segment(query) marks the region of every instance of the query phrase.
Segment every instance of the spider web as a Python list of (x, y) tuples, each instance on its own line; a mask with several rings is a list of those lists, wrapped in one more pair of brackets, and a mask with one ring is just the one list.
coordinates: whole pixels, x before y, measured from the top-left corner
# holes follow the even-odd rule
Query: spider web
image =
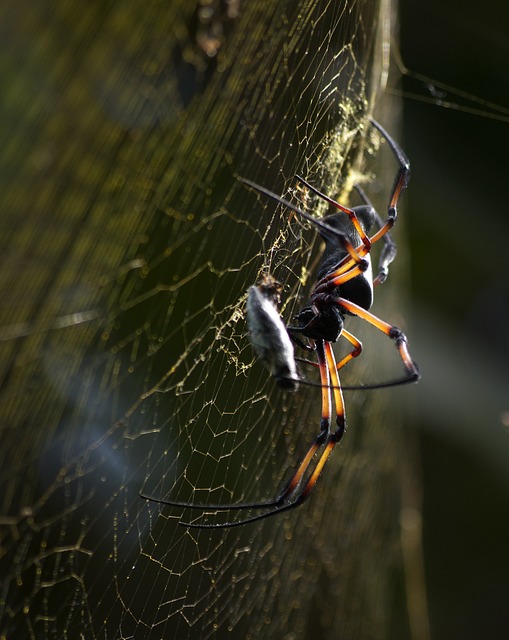
[[(2, 170), (6, 207), (2, 221), (5, 259), (1, 280), (2, 407), (2, 474), (1, 637), (67, 638), (350, 637), (385, 637), (393, 608), (391, 577), (400, 564), (398, 527), (401, 436), (384, 428), (399, 420), (386, 395), (348, 394), (349, 433), (305, 507), (290, 514), (232, 530), (200, 531), (180, 527), (179, 518), (204, 518), (202, 514), (145, 502), (138, 492), (179, 501), (223, 503), (273, 499), (319, 428), (320, 393), (304, 386), (294, 395), (283, 394), (255, 360), (246, 332), (244, 307), (247, 288), (267, 269), (285, 285), (282, 313), (287, 320), (303, 305), (312, 283), (321, 246), (314, 231), (237, 182), (241, 175), (306, 204), (306, 193), (296, 190), (292, 176), (297, 171), (329, 193), (347, 196), (349, 175), (368, 176), (375, 170), (376, 137), (366, 136), (362, 125), (384, 82), (388, 6), (353, 0), (346, 2), (158, 3), (88, 3), (74, 7), (55, 2), (51, 10), (7, 4), (2, 10), (7, 54), (1, 64), (9, 80), (5, 104), (7, 169)], [(373, 369), (382, 380), (385, 358), (375, 346), (352, 370), (351, 384), (365, 379)], [(382, 212), (387, 198), (382, 171), (368, 189)], [(383, 294), (388, 305), (395, 299), (389, 284)], [(205, 520), (235, 516), (210, 513)]]

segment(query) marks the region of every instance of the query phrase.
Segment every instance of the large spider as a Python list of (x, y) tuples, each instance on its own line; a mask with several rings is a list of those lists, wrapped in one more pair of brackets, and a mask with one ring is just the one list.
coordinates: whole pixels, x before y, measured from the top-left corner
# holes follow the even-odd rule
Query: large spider
[[(217, 523), (179, 523), (184, 526), (199, 528), (222, 528), (233, 527), (260, 520), (298, 507), (308, 498), (333, 450), (345, 433), (346, 423), (343, 395), (338, 373), (346, 364), (361, 353), (362, 345), (356, 337), (344, 328), (345, 316), (352, 315), (363, 319), (395, 342), (406, 372), (404, 378), (380, 384), (360, 386), (366, 388), (389, 386), (417, 381), (420, 377), (418, 367), (409, 354), (406, 335), (398, 328), (380, 319), (369, 311), (373, 301), (373, 287), (386, 281), (389, 266), (396, 254), (396, 246), (389, 233), (397, 218), (397, 206), (401, 195), (408, 183), (410, 172), (409, 162), (405, 154), (378, 122), (371, 120), (372, 124), (387, 140), (399, 164), (389, 201), (387, 217), (384, 222), (375, 210), (362, 190), (357, 188), (365, 204), (351, 208), (345, 207), (314, 188), (301, 177), (296, 177), (305, 187), (340, 211), (319, 221), (274, 193), (248, 180), (241, 180), (247, 185), (284, 205), (316, 226), (326, 245), (318, 272), (318, 280), (311, 293), (309, 303), (294, 317), (295, 324), (285, 327), (275, 310), (272, 314), (271, 305), (275, 308), (273, 294), (262, 282), (253, 293), (250, 327), (255, 326), (258, 333), (262, 334), (261, 327), (266, 327), (266, 336), (263, 347), (266, 361), (280, 385), (294, 391), (297, 382), (292, 350), (288, 345), (288, 336), (298, 345), (316, 353), (322, 389), (322, 412), (319, 432), (291, 478), (276, 498), (271, 501), (221, 505), (184, 503), (159, 499), (141, 494), (147, 500), (161, 504), (185, 508), (216, 511), (233, 510), (263, 510), (263, 512), (240, 520)], [(332, 346), (342, 336), (352, 345), (352, 350), (337, 363)], [(372, 278), (370, 253), (372, 245), (379, 241), (383, 242), (376, 279)], [(336, 425), (332, 429), (332, 395), (335, 403)], [(307, 473), (319, 449), (323, 449), (310, 473)], [(378, 228), (373, 235), (369, 235), (374, 225)], [(301, 338), (305, 338), (309, 344), (303, 344)], [(284, 347), (284, 357), (279, 353)]]

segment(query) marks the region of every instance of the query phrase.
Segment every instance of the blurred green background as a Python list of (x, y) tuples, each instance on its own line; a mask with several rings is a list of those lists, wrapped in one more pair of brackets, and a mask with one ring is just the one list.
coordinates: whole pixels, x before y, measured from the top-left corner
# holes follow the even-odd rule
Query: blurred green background
[[(424, 554), (433, 638), (507, 638), (509, 624), (509, 437), (506, 411), (509, 407), (509, 226), (507, 198), (507, 150), (509, 143), (509, 5), (506, 1), (470, 2), (425, 2), (407, 1), (400, 3), (402, 57), (407, 68), (433, 79), (430, 84), (410, 77), (403, 77), (405, 147), (412, 161), (412, 179), (406, 202), (411, 247), (413, 317), (412, 343), (423, 374), (422, 383), (412, 391), (415, 426), (419, 431), (424, 485), (423, 521)], [(481, 116), (439, 106), (439, 100), (480, 110)], [(503, 106), (500, 120), (490, 118), (491, 109), (483, 101)], [(480, 103), (465, 101), (452, 92), (454, 88), (478, 97)], [(411, 99), (409, 94), (432, 99), (429, 104)], [(438, 86), (433, 80), (449, 85), (450, 89)]]

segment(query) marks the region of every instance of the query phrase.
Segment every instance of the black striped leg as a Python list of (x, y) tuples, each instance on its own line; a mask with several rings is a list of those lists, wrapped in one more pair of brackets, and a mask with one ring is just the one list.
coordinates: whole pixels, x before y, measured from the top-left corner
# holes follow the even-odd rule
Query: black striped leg
[[(350, 352), (339, 361), (336, 366), (337, 372), (341, 369), (349, 362), (353, 359), (361, 355), (363, 347), (361, 342), (352, 334), (344, 328), (342, 329), (341, 336), (348, 340), (354, 347), (351, 352)], [(319, 364), (316, 362), (304, 358), (296, 357), (295, 360), (302, 363), (318, 368)], [(342, 386), (343, 389), (348, 388)]]
[[(294, 177), (316, 195), (334, 207), (347, 215), (352, 223), (360, 238), (367, 254), (369, 253), (371, 248), (371, 240), (360, 223), (355, 211), (341, 204), (320, 191), (305, 180), (305, 179), (298, 175)], [(362, 247), (358, 247), (359, 250)]]
[(359, 248), (355, 248), (346, 235), (331, 227), (321, 220), (312, 216), (299, 208), (287, 200), (279, 196), (273, 192), (245, 178), (239, 178), (240, 181), (261, 193), (275, 200), (300, 216), (306, 219), (323, 232), (328, 237), (335, 236), (350, 256), (344, 259), (351, 263), (349, 267), (353, 264), (362, 262), (362, 255), (369, 253), (369, 249), (363, 244), (359, 246), (363, 248), (363, 254), (360, 256)]
[[(386, 140), (395, 156), (399, 165), (391, 193), (388, 208), (388, 213), (386, 221), (374, 235), (370, 239), (372, 243), (375, 243), (391, 230), (395, 223), (397, 218), (397, 208), (401, 195), (406, 188), (410, 177), (410, 164), (407, 157), (399, 146), (379, 123), (371, 118), (372, 124), (382, 135)], [(396, 254), (391, 254), (392, 250), (390, 243), (383, 248), (385, 248), (380, 257), (380, 270), (375, 282), (376, 285), (383, 283), (387, 276), (388, 266)]]
[[(397, 246), (390, 232), (386, 232), (382, 237), (383, 246), (380, 252), (378, 263), (378, 273), (376, 277), (373, 281), (373, 287), (383, 283), (387, 279), (389, 266), (393, 261), (397, 254)], [(376, 224), (379, 230), (383, 227), (384, 223), (381, 217), (375, 209), (372, 203), (360, 185), (354, 185), (363, 201), (373, 212)]]
[[(322, 406), (321, 429), (319, 434), (314, 440), (296, 471), (276, 500), (267, 502), (218, 505), (184, 503), (157, 499), (146, 495), (142, 495), (145, 499), (159, 504), (205, 511), (221, 511), (239, 509), (269, 509), (264, 513), (239, 520), (220, 523), (180, 522), (182, 526), (194, 528), (230, 528), (261, 520), (279, 513), (298, 507), (308, 498), (335, 446), (341, 439), (345, 431), (346, 425), (344, 403), (335, 360), (331, 344), (323, 341), (317, 341), (316, 348), (320, 370), (322, 390)], [(332, 433), (331, 428), (332, 399), (331, 390), (334, 395), (334, 399), (336, 410), (336, 430)], [(323, 451), (309, 477), (304, 481), (307, 472), (317, 452), (324, 445)]]
[(395, 342), (397, 348), (407, 374), (402, 380), (396, 381), (379, 386), (393, 386), (407, 382), (416, 382), (420, 377), (418, 366), (413, 360), (408, 349), (408, 342), (405, 334), (399, 328), (384, 321), (368, 311), (344, 298), (331, 298), (332, 303), (344, 309), (354, 315), (361, 318), (379, 330)]
[(355, 336), (345, 329), (343, 328), (341, 336), (348, 340), (354, 347), (352, 351), (345, 356), (338, 362), (336, 367), (338, 371), (344, 367), (347, 363), (361, 355), (362, 351), (362, 344)]

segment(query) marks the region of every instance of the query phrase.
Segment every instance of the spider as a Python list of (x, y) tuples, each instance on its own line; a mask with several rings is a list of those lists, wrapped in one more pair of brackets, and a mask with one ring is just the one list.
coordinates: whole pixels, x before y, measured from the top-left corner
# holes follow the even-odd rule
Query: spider
[[(252, 297), (251, 314), (255, 315), (255, 330), (263, 348), (263, 356), (279, 384), (286, 379), (291, 390), (298, 381), (296, 372), (287, 362), (293, 358), (293, 351), (281, 358), (282, 370), (275, 355), (287, 332), (294, 343), (316, 353), (322, 399), (320, 429), (294, 473), (275, 499), (270, 501), (220, 505), (184, 503), (160, 499), (140, 494), (144, 498), (155, 503), (192, 509), (221, 511), (230, 510), (264, 510), (261, 513), (238, 520), (218, 523), (178, 522), (184, 526), (199, 528), (230, 528), (258, 521), (298, 507), (308, 499), (332, 452), (344, 435), (346, 428), (345, 406), (338, 372), (349, 362), (360, 355), (363, 346), (355, 336), (344, 328), (345, 316), (359, 317), (393, 340), (406, 371), (404, 378), (384, 383), (350, 388), (377, 388), (418, 381), (420, 377), (418, 366), (409, 354), (407, 337), (399, 328), (382, 320), (369, 311), (373, 301), (373, 287), (383, 283), (387, 278), (389, 266), (396, 256), (396, 246), (389, 233), (396, 220), (399, 200), (409, 181), (410, 167), (407, 157), (398, 145), (378, 122), (371, 120), (372, 124), (387, 141), (398, 163), (398, 168), (390, 196), (386, 220), (382, 220), (362, 190), (357, 188), (365, 204), (351, 208), (345, 207), (319, 191), (299, 176), (295, 176), (305, 187), (339, 211), (320, 220), (313, 217), (274, 193), (246, 179), (241, 181), (257, 191), (277, 201), (314, 225), (325, 242), (325, 248), (318, 271), (318, 279), (311, 293), (309, 303), (294, 318), (295, 324), (286, 327), (286, 332), (280, 328), (284, 325), (275, 308), (279, 293), (274, 282), (263, 290), (263, 283), (249, 289)], [(337, 363), (332, 346), (342, 336), (352, 345), (352, 350)], [(377, 276), (373, 280), (370, 253), (372, 245), (381, 240), (384, 244), (380, 253)], [(263, 324), (260, 319), (267, 314), (261, 309), (271, 307), (267, 312), (269, 330), (263, 340)], [(335, 405), (335, 428), (332, 427), (332, 397)], [(319, 450), (322, 450), (313, 468), (312, 463)], [(373, 235), (369, 235), (374, 225), (378, 228)]]

